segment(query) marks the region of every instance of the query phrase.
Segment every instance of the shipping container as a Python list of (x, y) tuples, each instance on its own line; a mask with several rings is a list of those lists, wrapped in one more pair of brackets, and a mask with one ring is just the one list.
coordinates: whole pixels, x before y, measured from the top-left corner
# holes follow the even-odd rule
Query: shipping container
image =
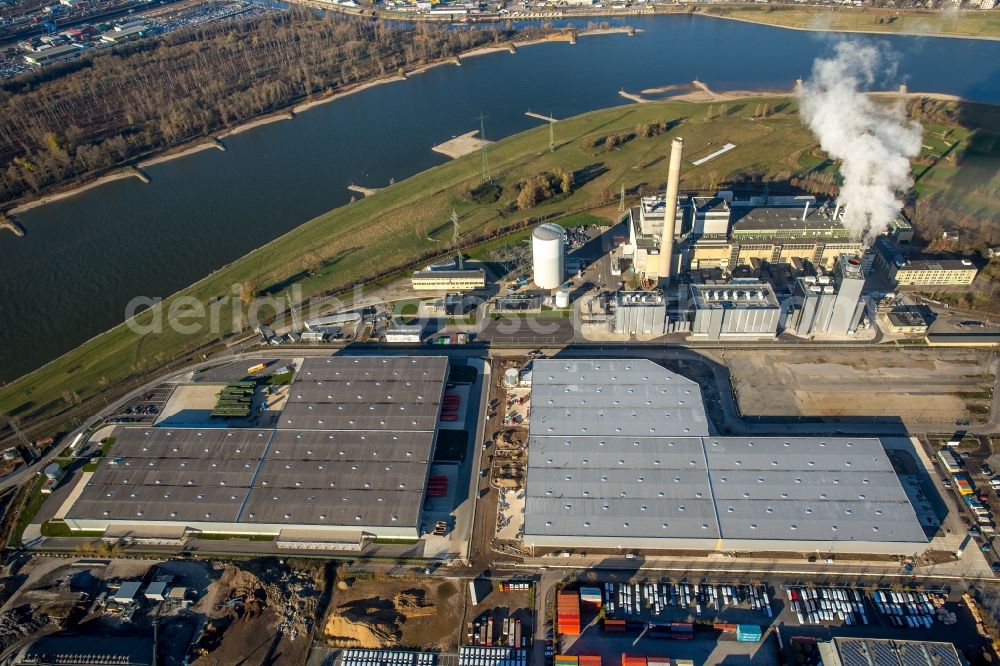
[(737, 641), (746, 642), (759, 642), (762, 637), (762, 631), (760, 626), (756, 625), (751, 625), (739, 624), (737, 626), (736, 635)]
[(622, 653), (621, 658), (621, 666), (646, 666), (646, 660), (644, 656), (629, 655), (625, 653)]
[(579, 655), (579, 666), (602, 666), (602, 659), (600, 655)]
[(606, 619), (603, 620), (603, 627), (605, 631), (620, 633), (626, 631), (626, 621), (619, 619)]

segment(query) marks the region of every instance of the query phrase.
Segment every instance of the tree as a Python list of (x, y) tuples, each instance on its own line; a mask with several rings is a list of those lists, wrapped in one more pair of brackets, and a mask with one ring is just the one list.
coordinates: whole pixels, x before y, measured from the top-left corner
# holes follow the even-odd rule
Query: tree
[(561, 178), (560, 188), (563, 194), (569, 194), (572, 192), (573, 184), (573, 177), (572, 173), (564, 171)]

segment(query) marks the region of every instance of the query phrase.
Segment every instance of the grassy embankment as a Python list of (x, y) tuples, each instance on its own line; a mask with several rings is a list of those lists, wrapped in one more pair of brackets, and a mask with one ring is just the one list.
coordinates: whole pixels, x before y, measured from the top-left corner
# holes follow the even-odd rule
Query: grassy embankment
[[(463, 243), (542, 218), (555, 219), (615, 201), (622, 182), (633, 196), (644, 187), (650, 191), (662, 187), (671, 137), (683, 134), (687, 146), (682, 188), (707, 190), (731, 180), (764, 179), (778, 192), (789, 178), (824, 166), (813, 153), (815, 139), (799, 120), (793, 98), (756, 99), (699, 104), (675, 101), (625, 106), (593, 112), (559, 122), (555, 128), (557, 151), (548, 151), (548, 127), (541, 126), (490, 146), (491, 173), (502, 188), (498, 202), (476, 203), (466, 193), (479, 183), (480, 157), (475, 153), (416, 175), (357, 202), (323, 214), (169, 298), (160, 307), (137, 316), (138, 323), (147, 324), (154, 315), (169, 320), (165, 313), (180, 295), (191, 295), (206, 307), (221, 296), (229, 296), (219, 309), (223, 323), (232, 319), (234, 285), (249, 282), (270, 295), (283, 295), (292, 283), (299, 284), (304, 298), (335, 293), (369, 277), (409, 266), (423, 255), (446, 252), (451, 238), (450, 212), (454, 208), (460, 214)], [(233, 334), (232, 329), (183, 336), (165, 325), (162, 332), (141, 336), (122, 325), (99, 336), (61, 358), (0, 390), (0, 409), (27, 421), (63, 412), (69, 404), (136, 377), (177, 358), (194, 357)], [(557, 196), (528, 210), (511, 210), (519, 181), (545, 171), (572, 170), (575, 182), (572, 194)], [(670, 131), (650, 138), (629, 137), (620, 148), (608, 150), (602, 142), (608, 135), (630, 136), (641, 123), (679, 121)], [(739, 147), (697, 168), (689, 163), (730, 141)], [(766, 119), (750, 120), (758, 106), (767, 104), (774, 113)]]
[(1000, 14), (990, 11), (941, 12), (937, 11), (855, 8), (813, 8), (740, 5), (725, 7), (711, 7), (704, 10), (705, 15), (736, 19), (788, 28), (811, 30), (934, 35), (971, 37), (978, 38), (1000, 38)]

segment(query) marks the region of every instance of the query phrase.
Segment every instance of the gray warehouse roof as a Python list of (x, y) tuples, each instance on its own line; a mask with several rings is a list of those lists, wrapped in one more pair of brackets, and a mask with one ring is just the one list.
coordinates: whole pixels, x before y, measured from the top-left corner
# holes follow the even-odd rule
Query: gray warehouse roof
[(829, 643), (821, 643), (821, 653), (825, 662), (829, 661), (831, 666), (960, 666), (965, 663), (952, 643), (912, 640), (897, 640), (870, 638), (854, 638), (836, 637)]
[[(139, 522), (152, 521), (351, 526), (417, 526), (433, 446), (437, 416), (448, 368), (445, 357), (399, 358), (337, 357), (305, 360), (289, 391), (291, 396), (277, 430), (213, 428), (120, 428), (111, 461), (103, 462), (67, 514), (67, 518)], [(296, 415), (289, 423), (288, 412)]]
[(565, 543), (559, 537), (622, 539), (625, 547), (655, 540), (659, 547), (714, 546), (719, 539), (737, 542), (879, 542), (926, 543), (923, 530), (880, 442), (874, 439), (772, 438), (708, 437), (706, 417), (698, 385), (647, 360), (534, 361), (530, 420), (525, 539), (528, 544)]

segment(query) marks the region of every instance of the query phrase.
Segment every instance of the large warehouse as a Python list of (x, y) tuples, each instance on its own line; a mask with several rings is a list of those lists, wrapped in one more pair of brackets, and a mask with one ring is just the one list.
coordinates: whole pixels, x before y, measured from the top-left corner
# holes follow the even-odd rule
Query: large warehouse
[(532, 550), (554, 548), (784, 552), (829, 552), (914, 555), (926, 549), (927, 538), (880, 442), (876, 439), (710, 437), (699, 385), (648, 360), (549, 360), (533, 362), (524, 542)]
[(144, 533), (170, 529), (229, 534), (270, 535), (301, 542), (313, 541), (358, 546), (364, 539), (382, 537), (417, 538), (448, 364), (445, 357), (338, 357), (306, 359), (296, 375), (276, 429), (131, 427), (118, 430), (111, 458), (102, 463), (65, 514), (70, 529)]

